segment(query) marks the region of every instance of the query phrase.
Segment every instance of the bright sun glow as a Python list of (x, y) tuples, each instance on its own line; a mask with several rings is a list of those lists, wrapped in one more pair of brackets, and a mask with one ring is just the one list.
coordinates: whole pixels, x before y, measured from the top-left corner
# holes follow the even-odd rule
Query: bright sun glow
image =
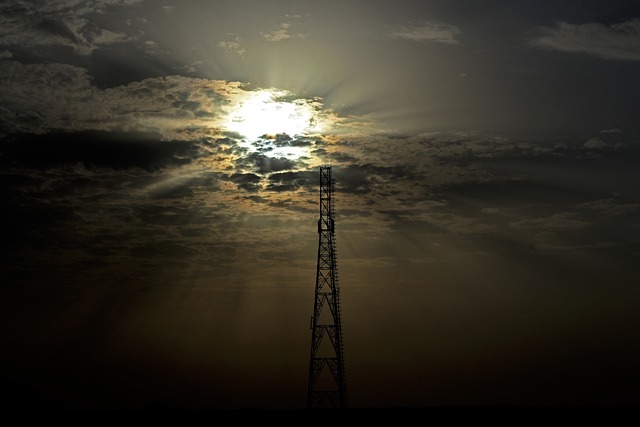
[(226, 126), (230, 130), (238, 133), (250, 140), (254, 140), (265, 134), (269, 135), (286, 134), (290, 136), (303, 135), (317, 130), (314, 118), (315, 112), (312, 105), (304, 100), (280, 100), (284, 94), (269, 90), (259, 90), (248, 95), (231, 114)]

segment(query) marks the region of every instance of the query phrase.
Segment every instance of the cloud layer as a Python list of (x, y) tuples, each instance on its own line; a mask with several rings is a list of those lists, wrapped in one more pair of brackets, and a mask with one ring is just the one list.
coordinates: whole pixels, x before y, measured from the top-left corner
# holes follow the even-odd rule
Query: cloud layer
[(392, 32), (391, 37), (420, 42), (434, 42), (455, 45), (459, 43), (457, 37), (461, 34), (461, 30), (455, 26), (447, 24), (431, 22), (423, 22), (425, 23), (414, 25), (404, 26)]
[(617, 60), (636, 61), (640, 60), (640, 19), (636, 18), (632, 20), (615, 24), (607, 25), (595, 22), (582, 24), (572, 24), (561, 21), (554, 26), (541, 29), (542, 34), (533, 40), (533, 45), (544, 48), (563, 52), (580, 53), (586, 54), (609, 60)]

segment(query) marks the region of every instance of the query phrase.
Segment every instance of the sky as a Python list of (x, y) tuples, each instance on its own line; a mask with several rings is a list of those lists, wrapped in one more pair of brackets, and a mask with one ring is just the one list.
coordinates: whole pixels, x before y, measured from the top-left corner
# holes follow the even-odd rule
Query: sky
[(336, 238), (348, 403), (351, 408), (416, 408), (488, 405), (640, 405), (639, 277), (640, 273), (640, 4), (634, 1), (368, 0), (341, 1), (5, 0), (0, 5), (0, 193), (4, 227), (0, 244), (1, 383), (11, 394), (8, 406), (71, 409), (302, 409), (306, 405), (318, 239), (319, 166), (330, 165), (336, 184)]

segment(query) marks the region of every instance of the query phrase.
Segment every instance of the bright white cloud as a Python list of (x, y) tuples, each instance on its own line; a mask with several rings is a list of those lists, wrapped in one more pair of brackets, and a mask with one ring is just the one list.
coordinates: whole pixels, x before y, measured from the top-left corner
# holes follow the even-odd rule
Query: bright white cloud
[(555, 26), (542, 29), (542, 35), (532, 40), (532, 45), (557, 51), (589, 54), (603, 59), (618, 60), (628, 60), (635, 61), (640, 60), (640, 18), (612, 25), (606, 25), (599, 23), (571, 24), (564, 22), (558, 22)]

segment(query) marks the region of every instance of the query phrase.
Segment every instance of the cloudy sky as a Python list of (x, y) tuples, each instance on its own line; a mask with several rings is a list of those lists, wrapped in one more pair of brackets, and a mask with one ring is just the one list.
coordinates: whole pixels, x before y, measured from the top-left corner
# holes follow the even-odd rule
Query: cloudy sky
[(11, 389), (15, 406), (33, 404), (76, 409), (147, 408), (305, 408), (316, 267), (319, 165), (331, 165), (336, 183), (336, 226), (348, 397), (351, 408), (422, 407), (445, 405), (639, 404), (640, 236), (640, 3), (633, 1), (445, 1), (69, 0), (4, 0), (0, 6), (0, 190), (4, 227), (1, 242), (2, 383)]

